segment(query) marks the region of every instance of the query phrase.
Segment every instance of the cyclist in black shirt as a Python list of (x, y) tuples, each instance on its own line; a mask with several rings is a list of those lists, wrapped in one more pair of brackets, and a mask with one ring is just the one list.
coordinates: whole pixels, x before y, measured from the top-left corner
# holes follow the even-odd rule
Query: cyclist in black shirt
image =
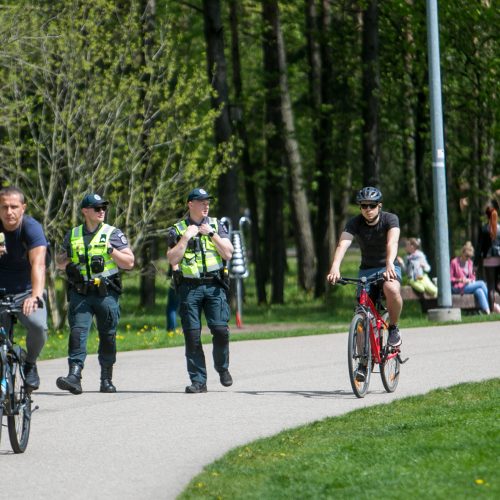
[(389, 334), (388, 343), (395, 347), (400, 346), (402, 342), (399, 330), (397, 326), (401, 312), (403, 303), (400, 290), (401, 274), (401, 269), (397, 261), (398, 244), (400, 235), (399, 220), (395, 214), (382, 211), (382, 193), (374, 187), (365, 187), (357, 193), (356, 200), (360, 207), (361, 213), (348, 221), (344, 230), (341, 234), (339, 242), (335, 252), (333, 262), (327, 280), (333, 284), (340, 278), (340, 266), (346, 252), (355, 236), (361, 251), (361, 262), (359, 276), (369, 277), (382, 272), (386, 280), (383, 286), (387, 309), (389, 314)]

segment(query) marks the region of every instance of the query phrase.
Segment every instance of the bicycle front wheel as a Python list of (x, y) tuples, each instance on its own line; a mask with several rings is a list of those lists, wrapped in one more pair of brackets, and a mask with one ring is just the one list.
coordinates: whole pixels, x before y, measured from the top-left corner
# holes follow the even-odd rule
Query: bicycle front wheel
[[(382, 362), (380, 365), (380, 372), (383, 385), (386, 391), (390, 393), (395, 391), (399, 382), (400, 366), (399, 356), (395, 356), (390, 359), (386, 358), (390, 354), (387, 342), (388, 338), (388, 329), (384, 328), (382, 331), (381, 340), (381, 354), (383, 358)], [(383, 320), (387, 323), (388, 319), (388, 313), (384, 313)]]
[(0, 443), (1, 441), (1, 437), (3, 425), (3, 418), (4, 408), (4, 404), (0, 404)]
[(7, 418), (9, 437), (12, 448), (15, 453), (22, 453), (26, 450), (28, 443), (30, 431), (31, 415), (31, 396), (25, 391), (24, 382), (20, 370), (20, 366), (18, 362), (14, 361), (11, 366), (12, 370), (11, 379), (11, 384), (9, 390), (9, 404), (10, 402), (9, 414)]
[(354, 393), (359, 398), (363, 398), (368, 390), (372, 369), (370, 343), (365, 341), (366, 335), (370, 335), (366, 328), (366, 318), (364, 314), (356, 313), (352, 320), (349, 331), (348, 340), (348, 363), (350, 383)]

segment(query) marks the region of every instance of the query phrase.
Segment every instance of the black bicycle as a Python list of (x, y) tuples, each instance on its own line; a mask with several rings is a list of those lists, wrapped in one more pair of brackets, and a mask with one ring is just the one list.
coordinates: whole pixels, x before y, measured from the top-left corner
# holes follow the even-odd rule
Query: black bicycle
[[(14, 342), (14, 326), (17, 321), (17, 315), (22, 309), (14, 303), (13, 296), (6, 295), (4, 290), (0, 290), (0, 318), (8, 318), (8, 329), (0, 325), (0, 371), (1, 375), (0, 392), (0, 440), (4, 417), (6, 417), (10, 443), (14, 453), (23, 453), (27, 448), (29, 437), (32, 412), (36, 410), (39, 406), (32, 407), (31, 391), (26, 389), (24, 372), (23, 368), (27, 352)], [(39, 308), (43, 305), (39, 300)]]

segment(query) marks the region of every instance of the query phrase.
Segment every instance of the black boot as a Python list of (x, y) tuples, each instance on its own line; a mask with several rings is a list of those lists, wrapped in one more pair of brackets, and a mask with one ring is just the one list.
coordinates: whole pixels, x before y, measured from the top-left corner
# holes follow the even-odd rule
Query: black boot
[(67, 377), (59, 377), (56, 382), (57, 387), (62, 390), (67, 390), (73, 394), (78, 395), (82, 393), (81, 378), (82, 367), (77, 364), (71, 364), (69, 368), (69, 373)]
[(101, 379), (100, 392), (107, 393), (116, 393), (116, 388), (112, 382), (113, 366), (110, 367), (101, 367)]

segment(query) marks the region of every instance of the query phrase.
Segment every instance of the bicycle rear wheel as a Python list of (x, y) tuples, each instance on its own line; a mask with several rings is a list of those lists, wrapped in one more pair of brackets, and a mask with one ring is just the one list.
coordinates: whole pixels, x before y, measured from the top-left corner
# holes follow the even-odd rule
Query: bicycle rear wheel
[(348, 338), (348, 363), (350, 383), (354, 393), (359, 398), (363, 398), (368, 390), (372, 370), (371, 353), (369, 342), (367, 352), (365, 352), (365, 335), (369, 334), (366, 330), (365, 326), (366, 322), (366, 318), (364, 314), (356, 313), (351, 322)]
[[(381, 353), (384, 360), (380, 365), (380, 372), (383, 385), (386, 391), (390, 393), (395, 391), (399, 382), (400, 366), (399, 356), (392, 357), (391, 359), (385, 359), (389, 351), (387, 343), (388, 335), (388, 329), (384, 328), (382, 331), (381, 340)], [(388, 322), (388, 313), (384, 313), (383, 318), (386, 323)]]
[(31, 415), (31, 396), (25, 391), (24, 381), (21, 375), (19, 362), (16, 360), (11, 363), (12, 374), (11, 378), (11, 382), (9, 390), (9, 401), (10, 405), (9, 412), (7, 419), (9, 436), (10, 442), (14, 453), (22, 453), (26, 450), (28, 443), (30, 431)]

